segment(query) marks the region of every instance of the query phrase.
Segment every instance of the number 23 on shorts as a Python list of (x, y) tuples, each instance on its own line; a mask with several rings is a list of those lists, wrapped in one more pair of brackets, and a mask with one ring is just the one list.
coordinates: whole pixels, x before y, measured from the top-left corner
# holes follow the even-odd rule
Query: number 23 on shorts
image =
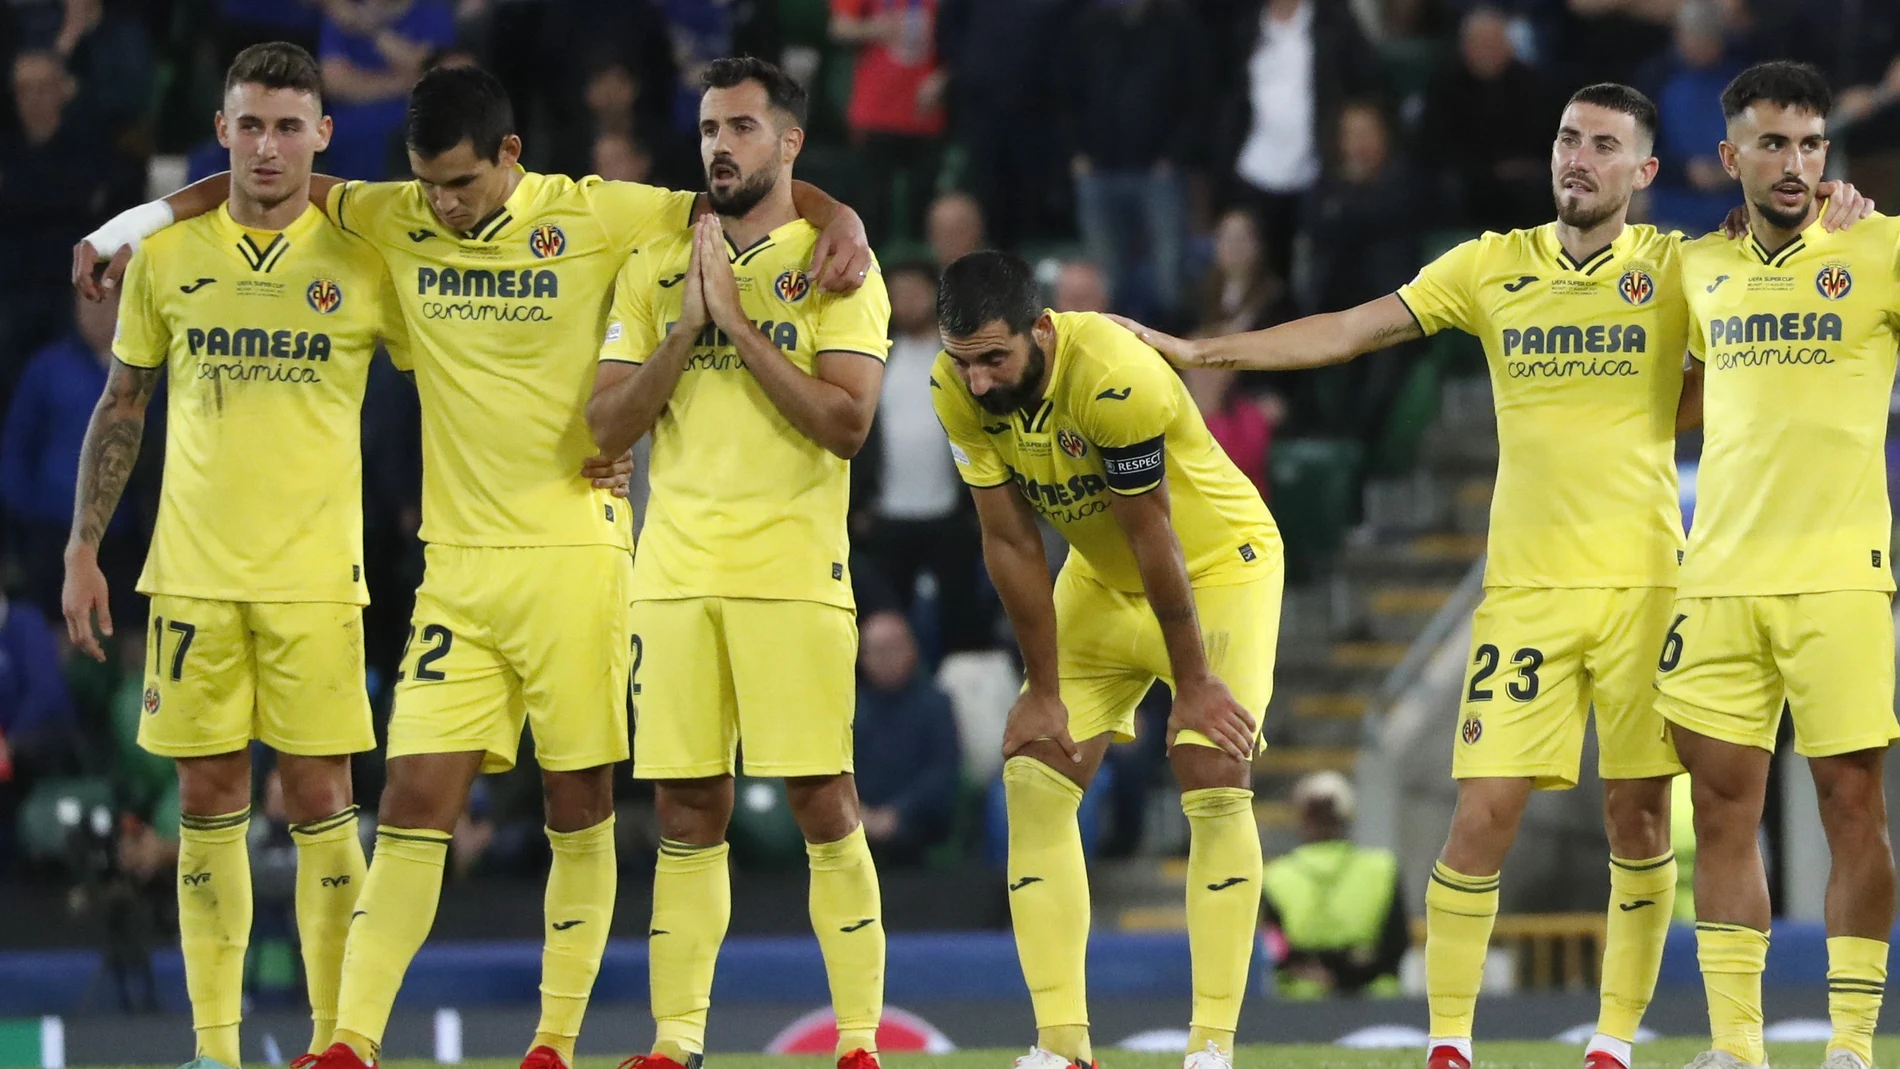
[[(1537, 672), (1544, 662), (1544, 654), (1534, 647), (1523, 647), (1512, 653), (1510, 664), (1516, 668), (1515, 675), (1506, 686), (1508, 697), (1519, 702), (1529, 702), (1538, 695), (1541, 684)], [(1477, 670), (1471, 676), (1465, 700), (1472, 703), (1491, 701), (1495, 696), (1495, 690), (1485, 685), (1499, 670), (1503, 654), (1497, 645), (1486, 643), (1478, 646), (1474, 652), (1473, 663)]]

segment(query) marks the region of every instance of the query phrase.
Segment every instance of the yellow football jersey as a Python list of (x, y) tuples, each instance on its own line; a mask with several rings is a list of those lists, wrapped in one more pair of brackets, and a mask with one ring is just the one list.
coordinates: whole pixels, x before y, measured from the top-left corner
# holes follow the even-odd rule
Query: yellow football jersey
[(1783, 595), (1840, 590), (1895, 590), (1888, 557), (1891, 526), (1884, 447), (1900, 331), (1900, 219), (1875, 214), (1848, 230), (1829, 234), (1817, 221), (1782, 250), (1766, 250), (1752, 237), (1736, 242), (1713, 235), (1684, 246), (1684, 285), (1692, 314), (1691, 351), (1705, 366), (1704, 445), (1697, 483), (1697, 501), (1680, 590), (1681, 596)]
[(984, 410), (958, 375), (952, 356), (940, 353), (931, 378), (933, 402), (963, 481), (983, 489), (1014, 482), (1021, 495), (1064, 536), (1074, 551), (1067, 566), (1120, 592), (1141, 593), (1142, 580), (1127, 538), (1109, 511), (1108, 493), (1137, 494), (1151, 490), (1167, 477), (1173, 526), (1182, 546), (1191, 580), (1197, 587), (1248, 582), (1261, 575), (1257, 563), (1282, 553), (1278, 529), (1257, 490), (1215, 442), (1179, 376), (1154, 351), (1118, 325), (1095, 313), (1054, 313), (1057, 343), (1049, 359), (1048, 386), (1037, 410), (1001, 416)]
[(464, 546), (631, 545), (628, 509), (605, 490), (596, 490), (579, 474), (582, 463), (597, 451), (583, 415), (613, 279), (630, 250), (689, 222), (695, 196), (637, 184), (524, 173), (515, 191), (498, 210), (467, 234), (451, 232), (435, 218), (419, 183), (348, 183), (331, 190), (327, 211), (337, 226), (365, 237), (380, 251), (395, 285), (413, 345), (414, 368), (421, 398), (424, 484), (422, 540)]
[(126, 271), (113, 352), (126, 365), (169, 370), (168, 417), (160, 509), (139, 590), (151, 594), (246, 602), (328, 601), (367, 604), (362, 574), (361, 408), (368, 368), (380, 335), (401, 351), (401, 323), (383, 264), (368, 245), (330, 228), (314, 205), (281, 233), (241, 227), (222, 205), (217, 211), (162, 230), (143, 243)]
[[(688, 365), (654, 428), (650, 473), (651, 491), (635, 563), (634, 596), (641, 600), (713, 597), (811, 601), (853, 609), (848, 563), (849, 464), (797, 430), (764, 393), (727, 336), (709, 324), (697, 339)], [(819, 232), (803, 219), (788, 222), (745, 250), (728, 249), (746, 316), (800, 369), (811, 374), (820, 351), (852, 352), (882, 362), (888, 354), (889, 301), (880, 272), (874, 270), (857, 292), (826, 293), (804, 272)], [(680, 316), (684, 274), (690, 263), (692, 230), (687, 228), (634, 252), (620, 274), (600, 360), (643, 363)]]
[(1550, 588), (1674, 586), (1683, 542), (1674, 447), (1676, 414), (1682, 386), (1687, 317), (1679, 275), (1680, 238), (1646, 225), (1627, 226), (1606, 248), (1579, 264), (1561, 247), (1553, 224), (1468, 240), (1425, 267), (1397, 293), (1427, 335), (1452, 327), (1479, 337), (1486, 354), (1496, 413), (1500, 458), (1491, 509), (1485, 586)]

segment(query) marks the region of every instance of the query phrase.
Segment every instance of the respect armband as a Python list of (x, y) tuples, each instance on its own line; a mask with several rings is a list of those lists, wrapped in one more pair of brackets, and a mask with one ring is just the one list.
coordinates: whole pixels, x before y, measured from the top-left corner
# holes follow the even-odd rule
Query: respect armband
[(1106, 480), (1111, 489), (1121, 494), (1136, 494), (1150, 490), (1161, 483), (1165, 469), (1165, 434), (1131, 445), (1116, 447), (1099, 447), (1103, 458)]

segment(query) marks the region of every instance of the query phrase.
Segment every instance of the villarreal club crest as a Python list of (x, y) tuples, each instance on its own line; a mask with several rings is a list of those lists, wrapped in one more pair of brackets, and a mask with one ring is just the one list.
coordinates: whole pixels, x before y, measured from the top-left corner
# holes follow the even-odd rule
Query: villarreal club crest
[(306, 291), (306, 298), (310, 307), (320, 314), (327, 315), (334, 313), (343, 303), (343, 293), (338, 283), (333, 280), (325, 278), (319, 278), (312, 281)]
[(530, 250), (536, 258), (545, 259), (558, 257), (565, 251), (566, 241), (564, 233), (557, 224), (542, 224), (533, 228), (528, 237)]

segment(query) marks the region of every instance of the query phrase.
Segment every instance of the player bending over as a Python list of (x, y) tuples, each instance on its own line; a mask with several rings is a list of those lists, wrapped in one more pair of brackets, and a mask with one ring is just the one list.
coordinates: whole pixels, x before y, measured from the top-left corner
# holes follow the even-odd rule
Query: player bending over
[[(941, 283), (939, 318), (946, 349), (932, 374), (933, 400), (959, 470), (977, 502), (986, 565), (1016, 632), (1028, 679), (1006, 725), (1004, 781), (1009, 835), (1007, 876), (1017, 948), (1034, 1006), (1039, 1038), (1020, 1069), (1092, 1065), (1083, 971), (1089, 922), (1089, 891), (1077, 821), (1078, 804), (1109, 743), (1133, 738), (1135, 706), (1158, 677), (1174, 688), (1168, 748), (1191, 830), (1186, 899), (1194, 994), (1187, 1069), (1229, 1068), (1260, 904), (1261, 849), (1252, 808), (1250, 765), (1270, 696), (1282, 589), (1282, 544), (1259, 493), (1215, 444), (1181, 380), (1154, 351), (1101, 315), (1039, 311), (1031, 268), (1011, 254), (979, 251), (950, 264)], [(1054, 523), (1073, 549), (1051, 587), (1036, 514)]]

